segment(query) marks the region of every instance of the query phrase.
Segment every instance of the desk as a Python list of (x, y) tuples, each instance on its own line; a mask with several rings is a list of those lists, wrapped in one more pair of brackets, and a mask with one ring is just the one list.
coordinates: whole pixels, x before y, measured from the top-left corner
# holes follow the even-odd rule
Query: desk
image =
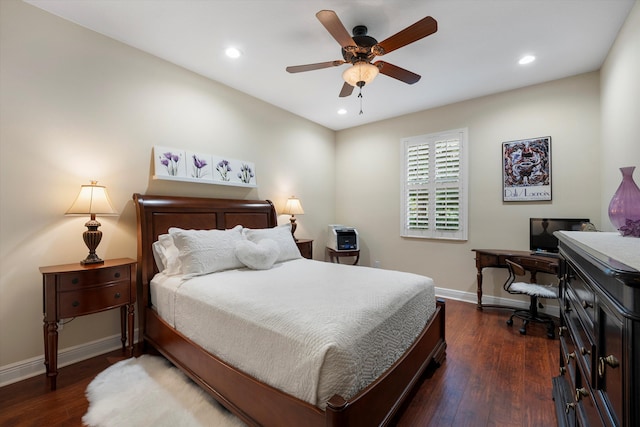
[(513, 308), (500, 305), (482, 305), (482, 285), (483, 277), (482, 272), (483, 268), (507, 268), (506, 259), (518, 257), (521, 265), (531, 274), (531, 282), (536, 284), (536, 276), (538, 272), (542, 272), (557, 275), (559, 266), (559, 258), (531, 255), (531, 251), (504, 250), (482, 249), (471, 249), (476, 253), (477, 283), (477, 308), (481, 311), (484, 307), (507, 308)]

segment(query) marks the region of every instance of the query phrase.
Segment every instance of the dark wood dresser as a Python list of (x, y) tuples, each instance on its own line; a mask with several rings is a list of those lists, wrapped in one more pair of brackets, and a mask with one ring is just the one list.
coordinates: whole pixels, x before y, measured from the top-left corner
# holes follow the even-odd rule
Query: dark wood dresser
[(560, 376), (553, 378), (553, 394), (559, 426), (618, 426), (631, 427), (640, 426), (640, 270), (640, 238), (623, 237), (615, 233), (557, 232), (561, 257), (560, 268), (561, 299), (560, 316)]

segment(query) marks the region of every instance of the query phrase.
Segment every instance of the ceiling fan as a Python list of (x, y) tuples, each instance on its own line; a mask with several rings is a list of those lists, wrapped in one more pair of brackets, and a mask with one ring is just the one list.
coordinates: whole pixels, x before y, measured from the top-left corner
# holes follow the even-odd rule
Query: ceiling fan
[(342, 55), (344, 59), (325, 62), (287, 67), (286, 71), (290, 73), (296, 73), (338, 66), (348, 63), (352, 65), (342, 74), (345, 81), (339, 96), (346, 97), (351, 95), (355, 86), (362, 88), (365, 84), (369, 83), (380, 73), (409, 84), (413, 84), (420, 80), (421, 76), (410, 71), (384, 61), (370, 62), (377, 56), (381, 56), (421, 39), (437, 31), (437, 21), (428, 16), (380, 42), (367, 34), (367, 26), (359, 25), (353, 28), (353, 38), (348, 32), (334, 11), (330, 10), (321, 10), (315, 15), (327, 30), (342, 47)]

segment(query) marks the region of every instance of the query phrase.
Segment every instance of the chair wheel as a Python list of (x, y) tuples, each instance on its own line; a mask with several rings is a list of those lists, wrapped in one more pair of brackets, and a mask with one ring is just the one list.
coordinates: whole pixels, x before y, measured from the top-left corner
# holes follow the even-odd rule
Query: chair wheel
[(522, 335), (526, 335), (526, 330), (523, 326), (523, 328), (519, 329), (519, 333)]
[(508, 319), (506, 322), (506, 323), (508, 326), (512, 326), (513, 325), (513, 321), (512, 319)]

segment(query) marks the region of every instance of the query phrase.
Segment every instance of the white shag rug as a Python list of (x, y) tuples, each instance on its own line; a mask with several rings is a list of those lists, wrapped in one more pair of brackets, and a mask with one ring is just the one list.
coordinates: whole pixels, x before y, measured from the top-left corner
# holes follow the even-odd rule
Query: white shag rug
[(137, 358), (126, 359), (111, 366), (101, 373), (89, 384), (86, 393), (89, 403), (89, 408), (82, 421), (90, 427), (143, 427), (147, 426), (188, 427), (227, 427), (245, 426), (242, 422), (220, 405), (209, 395), (165, 359), (157, 356), (143, 355)]

